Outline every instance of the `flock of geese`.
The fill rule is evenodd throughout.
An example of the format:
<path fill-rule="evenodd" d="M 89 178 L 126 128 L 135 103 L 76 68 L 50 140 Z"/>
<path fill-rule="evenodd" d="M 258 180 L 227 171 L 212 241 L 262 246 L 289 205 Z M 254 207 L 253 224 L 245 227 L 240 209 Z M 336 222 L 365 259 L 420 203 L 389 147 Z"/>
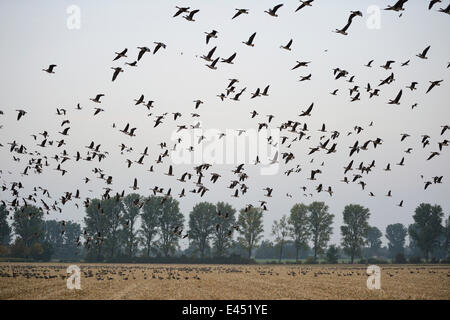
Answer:
<path fill-rule="evenodd" d="M 42 174 L 50 167 L 63 175 L 67 174 L 66 164 L 81 161 L 96 163 L 91 175 L 79 179 L 84 185 L 96 178 L 105 183 L 103 199 L 113 198 L 120 199 L 125 196 L 125 189 L 112 191 L 113 175 L 100 167 L 102 161 L 114 154 L 114 150 L 104 150 L 99 142 L 91 141 L 82 150 L 70 151 L 64 138 L 70 135 L 71 119 L 67 118 L 72 111 L 63 108 L 56 108 L 56 116 L 62 119 L 57 132 L 45 131 L 32 133 L 34 144 L 27 144 L 14 140 L 7 143 L 8 147 L 1 143 L 0 148 L 5 148 L 21 168 L 21 175 Z M 308 156 L 319 153 L 330 154 L 349 149 L 348 155 L 349 159 L 342 171 L 343 176 L 340 183 L 360 185 L 362 191 L 372 198 L 376 196 L 364 178 L 374 173 L 377 165 L 375 159 L 367 163 L 357 161 L 357 155 L 370 149 L 375 150 L 385 142 L 380 136 L 367 140 L 357 139 L 351 146 L 342 146 L 339 142 L 342 132 L 331 130 L 324 124 L 319 128 L 310 128 L 304 119 L 314 116 L 314 101 L 300 112 L 297 119 L 283 120 L 278 128 L 281 134 L 279 143 L 269 136 L 267 143 L 273 147 L 280 146 L 280 154 L 276 153 L 269 163 L 282 163 L 287 168 L 283 175 L 290 176 L 306 170 L 294 160 L 300 157 L 292 149 L 301 142 L 310 141 L 315 131 L 320 133 L 320 143 L 309 148 Z M 82 200 L 85 207 L 89 207 L 91 198 L 87 196 L 82 199 L 83 190 L 64 191 L 59 197 L 52 197 L 45 186 L 26 186 L 18 179 L 7 182 L 7 173 L 14 178 L 10 171 L 0 170 L 2 194 L 1 204 L 13 211 L 33 203 L 44 212 L 62 212 L 65 203 L 72 202 L 79 208 L 78 200 Z M 178 172 L 176 167 L 169 165 L 166 176 L 179 186 L 178 198 L 185 197 L 187 192 L 203 197 L 223 177 L 219 172 L 215 172 L 213 164 L 203 163 L 194 167 L 192 171 Z M 125 167 L 148 165 L 150 174 L 156 172 L 155 166 L 162 164 L 170 157 L 169 152 L 183 144 L 180 137 L 173 146 L 161 140 L 156 151 L 146 145 L 137 156 L 132 145 L 122 142 L 116 151 L 127 157 Z M 364 89 L 355 83 L 356 75 L 351 75 L 348 70 L 337 67 L 329 74 L 337 83 L 350 82 L 350 102 L 362 100 L 364 90 L 370 99 L 378 97 L 384 87 L 393 85 L 396 76 L 391 70 L 389 76 L 378 83 L 368 83 Z M 270 95 L 271 85 L 267 84 L 246 96 L 247 86 L 240 86 L 240 79 L 228 79 L 221 93 L 217 93 L 218 101 L 262 98 Z M 444 124 L 432 136 L 424 134 L 419 141 L 423 149 L 429 149 L 429 155 L 424 161 L 431 161 L 444 153 L 450 142 L 445 137 L 450 127 Z M 238 198 L 244 196 L 250 188 L 247 170 L 249 166 L 262 164 L 258 155 L 252 164 L 239 164 L 232 170 L 233 178 L 227 184 L 231 197 Z M 311 196 L 315 193 L 326 192 L 331 197 L 334 193 L 333 187 L 319 181 L 325 167 L 325 162 L 306 173 L 307 180 L 318 181 L 314 188 L 302 186 L 303 196 Z M 158 115 L 153 113 L 147 115 L 154 118 L 153 129 L 164 123 L 174 123 L 177 132 L 200 128 L 200 122 L 190 126 L 178 122 L 185 116 L 179 112 L 164 112 Z M 214 57 L 217 47 L 213 47 L 202 57 L 209 69 L 216 70 L 219 63 L 234 64 L 237 52 L 226 58 Z M 154 42 L 153 50 L 146 46 L 138 47 L 136 60 L 124 63 L 129 67 L 137 67 L 139 62 L 146 55 L 154 54 L 168 46 L 162 42 Z M 173 18 L 183 18 L 190 22 L 195 22 L 200 10 L 177 6 Z M 267 186 L 258 205 L 247 204 L 245 210 L 256 207 L 268 210 L 268 201 L 276 192 L 273 187 Z M 400 105 L 406 88 L 411 92 L 418 90 L 419 82 L 413 82 L 398 91 L 397 95 L 385 103 L 392 105 Z M 355 20 L 363 15 L 361 11 L 351 11 L 344 27 L 333 32 L 343 35 L 348 35 L 349 28 Z M 135 137 L 140 130 L 129 123 L 124 123 L 119 130 L 114 122 L 112 127 L 130 138 Z M 155 101 L 146 99 L 142 94 L 131 102 L 136 106 L 144 106 L 149 111 L 157 110 Z M 95 117 L 106 111 L 100 107 L 105 94 L 100 93 L 89 100 L 97 106 L 93 108 Z M 172 188 L 165 190 L 158 185 L 151 189 L 154 195 L 161 195 L 164 200 L 173 197 Z M 394 166 L 405 166 L 409 160 L 405 157 L 382 165 L 384 171 L 394 170 Z M 426 178 L 422 176 L 425 191 L 435 184 L 443 184 L 443 176 Z M 269 127 L 276 115 L 270 114 L 256 124 L 258 131 Z M 263 11 L 273 17 L 278 17 L 284 8 L 282 3 Z M 114 54 L 113 62 L 117 63 L 131 56 L 127 48 Z M 429 94 L 444 83 L 442 79 L 432 79 L 424 94 Z M 204 102 L 198 99 L 193 101 L 191 118 L 200 118 L 198 111 Z M 384 10 L 403 12 L 406 0 L 401 0 Z M 297 60 L 290 70 L 307 69 L 312 62 Z M 250 48 L 255 46 L 257 31 L 241 42 Z M 417 54 L 415 59 L 427 60 L 432 46 L 428 46 Z M 250 14 L 250 9 L 235 9 L 232 20 Z M 119 75 L 125 70 L 121 67 L 113 67 L 112 82 L 120 81 Z M 307 0 L 300 3 L 295 12 L 314 6 L 314 0 Z M 205 32 L 207 45 L 214 39 L 218 38 L 218 31 Z M 345 135 L 358 135 L 367 128 L 356 126 Z M 44 71 L 54 77 L 58 66 L 51 63 Z M 398 63 L 388 59 L 381 67 L 387 71 Z M 132 185 L 126 189 L 139 190 L 138 178 L 130 178 Z M 17 109 L 17 122 L 27 115 L 28 111 Z M 250 119 L 260 119 L 260 113 L 254 109 L 250 114 Z M 279 48 L 291 52 L 292 38 L 288 43 Z M 400 63 L 400 68 L 406 68 L 415 61 L 410 60 Z M 431 0 L 427 9 L 431 9 L 442 0 Z M 300 77 L 299 81 L 312 80 L 312 73 Z M 403 133 L 400 138 L 402 143 L 411 137 L 408 133 Z M 199 136 L 197 145 L 207 141 L 206 136 Z M 385 197 L 394 197 L 394 191 L 387 189 Z M 440 8 L 439 12 L 450 14 L 450 4 L 446 9 Z M 374 67 L 374 59 L 364 66 L 369 69 Z M 341 89 L 335 89 L 330 94 L 336 97 Z M 74 112 L 79 112 L 83 109 L 78 102 Z M 399 198 L 397 206 L 402 207 L 405 202 Z M 190 181 L 193 185 L 192 189 L 183 186 Z M 404 154 L 411 154 L 413 148 L 409 147 Z M 189 146 L 189 151 L 194 151 L 196 144 Z M 246 130 L 238 130 L 239 135 L 244 134 Z M 220 133 L 219 140 L 226 134 Z M 293 197 L 288 193 L 286 197 Z M 309 162 L 314 165 L 313 159 Z"/>

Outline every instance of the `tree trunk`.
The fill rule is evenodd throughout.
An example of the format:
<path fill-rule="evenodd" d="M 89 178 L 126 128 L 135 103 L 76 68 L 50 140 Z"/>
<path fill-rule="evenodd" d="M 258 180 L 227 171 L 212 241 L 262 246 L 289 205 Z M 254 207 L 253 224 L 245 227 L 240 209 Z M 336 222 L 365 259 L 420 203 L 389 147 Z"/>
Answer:
<path fill-rule="evenodd" d="M 296 250 L 296 262 L 298 262 L 299 251 L 299 247 L 297 245 Z"/>
<path fill-rule="evenodd" d="M 251 257 L 252 247 L 249 247 L 248 252 L 248 257 L 250 260 Z"/>

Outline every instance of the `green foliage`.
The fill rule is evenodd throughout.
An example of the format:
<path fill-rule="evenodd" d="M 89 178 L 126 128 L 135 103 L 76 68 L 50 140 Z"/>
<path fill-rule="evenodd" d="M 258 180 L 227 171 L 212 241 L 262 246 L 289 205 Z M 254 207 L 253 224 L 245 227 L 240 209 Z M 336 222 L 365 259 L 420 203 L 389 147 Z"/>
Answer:
<path fill-rule="evenodd" d="M 429 255 L 433 249 L 439 246 L 439 238 L 443 231 L 442 223 L 443 213 L 442 208 L 438 205 L 433 206 L 430 204 L 421 203 L 415 210 L 415 214 L 413 216 L 415 223 L 411 225 L 408 230 L 410 237 L 414 240 L 416 244 L 422 251 L 426 260 L 428 261 Z"/>
<path fill-rule="evenodd" d="M 189 238 L 192 242 L 191 244 L 197 249 L 200 254 L 200 258 L 203 258 L 205 254 L 205 250 L 209 245 L 209 241 L 212 237 L 213 233 L 216 228 L 217 217 L 216 207 L 214 204 L 206 202 L 202 202 L 195 205 L 192 210 L 189 217 Z M 221 228 L 220 224 L 217 224 L 217 229 Z"/>
<path fill-rule="evenodd" d="M 313 202 L 307 207 L 310 213 L 309 220 L 309 229 L 311 233 L 312 237 L 313 246 L 314 254 L 314 259 L 317 259 L 317 255 L 323 252 L 327 245 L 329 240 L 332 233 L 332 226 L 334 215 L 328 212 L 328 206 L 323 202 Z"/>
<path fill-rule="evenodd" d="M 345 251 L 349 254 L 351 259 L 352 264 L 355 256 L 361 256 L 361 249 L 366 243 L 366 239 L 368 234 L 369 228 L 368 220 L 370 216 L 369 208 L 368 209 L 356 204 L 350 204 L 345 207 L 343 213 L 344 224 L 341 228 L 342 240 L 342 245 Z"/>
<path fill-rule="evenodd" d="M 23 238 L 17 237 L 14 242 L 11 246 L 10 250 L 11 254 L 12 257 L 17 258 L 27 258 L 30 254 L 30 248 L 26 246 L 24 241 L 21 239 Z"/>
<path fill-rule="evenodd" d="M 279 246 L 280 250 L 279 258 L 279 262 L 281 262 L 283 246 L 286 239 L 289 234 L 289 230 L 288 221 L 286 215 L 283 215 L 281 219 L 279 221 L 275 220 L 272 227 L 272 235 L 275 236 L 275 241 L 278 246 Z"/>
<path fill-rule="evenodd" d="M 140 206 L 141 196 L 135 193 L 126 195 L 123 200 L 123 214 L 121 218 L 122 230 L 122 242 L 125 246 L 125 255 L 129 257 L 133 257 L 137 247 L 138 243 L 137 230 L 136 232 L 135 227 L 138 217 L 139 219 L 141 208 Z"/>
<path fill-rule="evenodd" d="M 5 245 L 0 245 L 0 257 L 5 257 L 9 255 L 9 250 L 7 246 Z"/>
<path fill-rule="evenodd" d="M 141 227 L 138 232 L 139 236 L 139 241 L 144 247 L 144 255 L 148 257 L 152 252 L 156 252 L 156 248 L 153 243 L 156 236 L 158 232 L 158 225 L 160 211 L 159 208 L 160 208 L 159 203 L 160 205 L 162 199 L 151 196 L 145 200 L 142 208 L 141 221 Z"/>
<path fill-rule="evenodd" d="M 233 226 L 235 225 L 236 219 L 235 215 L 236 211 L 230 204 L 222 202 L 218 202 L 216 205 L 216 211 L 221 215 L 215 215 L 214 225 L 221 225 L 218 229 L 214 228 L 212 242 L 213 240 L 214 252 L 215 256 L 220 257 L 225 256 L 227 250 L 231 247 L 234 230 Z"/>
<path fill-rule="evenodd" d="M 77 239 L 81 233 L 81 226 L 77 223 L 67 221 L 63 227 L 60 221 L 52 220 L 48 220 L 43 222 L 43 226 L 44 234 L 43 241 L 52 247 L 53 254 L 51 258 L 62 260 L 67 260 L 76 259 L 77 247 Z"/>
<path fill-rule="evenodd" d="M 382 243 L 381 239 L 382 235 L 382 233 L 378 228 L 373 226 L 374 227 L 369 227 L 367 235 L 367 243 L 368 241 L 370 255 L 377 255 L 381 247 Z"/>
<path fill-rule="evenodd" d="M 0 208 L 0 245 L 9 245 L 9 244 L 11 240 L 11 228 L 8 223 L 7 218 L 9 213 L 4 205 L 1 205 Z"/>
<path fill-rule="evenodd" d="M 28 205 L 30 206 L 24 206 L 15 211 L 13 219 L 13 226 L 16 234 L 24 243 L 25 247 L 31 248 L 34 243 L 42 239 L 44 234 L 43 229 L 43 212 L 36 207 Z"/>
<path fill-rule="evenodd" d="M 407 262 L 405 255 L 402 253 L 397 253 L 395 256 L 394 261 L 395 263 L 402 264 Z"/>
<path fill-rule="evenodd" d="M 177 227 L 182 229 L 184 224 L 184 218 L 183 214 L 179 211 L 179 202 L 171 197 L 156 197 L 151 200 L 159 204 L 158 209 L 159 213 L 158 216 L 159 234 L 159 238 L 156 244 L 158 248 L 163 254 L 166 257 L 173 253 L 178 249 L 179 245 L 179 240 L 180 238 L 178 234 L 174 233 L 175 228 Z"/>
<path fill-rule="evenodd" d="M 238 241 L 243 248 L 248 252 L 248 258 L 251 259 L 252 250 L 257 246 L 259 242 L 262 238 L 263 228 L 263 213 L 262 209 L 253 207 L 246 210 L 241 208 L 239 215 L 237 223 L 239 227 L 239 232 Z"/>
<path fill-rule="evenodd" d="M 386 237 L 389 241 L 388 245 L 390 253 L 394 258 L 397 253 L 403 253 L 404 250 L 405 238 L 407 234 L 407 230 L 405 226 L 403 224 L 397 223 L 395 224 L 391 224 L 387 226 L 386 231 Z"/>
<path fill-rule="evenodd" d="M 334 245 L 330 245 L 326 253 L 326 262 L 330 264 L 336 264 L 338 263 L 339 255 L 339 249 Z"/>
<path fill-rule="evenodd" d="M 308 220 L 308 206 L 304 204 L 295 204 L 290 211 L 291 212 L 288 220 L 289 226 L 290 235 L 294 242 L 296 250 L 296 261 L 298 261 L 300 249 L 304 249 L 306 247 L 311 234 L 309 229 Z"/>

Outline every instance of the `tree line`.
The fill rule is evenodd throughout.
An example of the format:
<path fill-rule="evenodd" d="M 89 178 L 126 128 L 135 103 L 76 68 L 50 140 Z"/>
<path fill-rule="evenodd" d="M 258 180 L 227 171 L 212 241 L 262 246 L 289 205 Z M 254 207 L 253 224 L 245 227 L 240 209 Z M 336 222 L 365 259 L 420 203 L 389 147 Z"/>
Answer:
<path fill-rule="evenodd" d="M 32 205 L 22 207 L 13 213 L 11 226 L 7 220 L 9 213 L 4 206 L 0 208 L 0 256 L 44 260 L 129 261 L 144 261 L 148 258 L 167 258 L 177 256 L 195 257 L 200 260 L 238 256 L 260 259 L 294 259 L 298 261 L 302 258 L 314 264 L 321 258 L 330 263 L 336 263 L 339 258 L 347 258 L 351 264 L 358 258 L 390 258 L 397 262 L 406 262 L 405 249 L 410 257 L 434 261 L 449 259 L 449 217 L 444 222 L 444 214 L 440 205 L 420 204 L 413 215 L 414 223 L 406 227 L 400 223 L 388 225 L 384 234 L 388 241 L 388 247 L 382 247 L 382 233 L 377 227 L 369 225 L 370 210 L 357 204 L 348 204 L 343 211 L 343 224 L 340 228 L 341 239 L 340 246 L 329 245 L 333 229 L 334 216 L 324 202 L 313 202 L 308 205 L 300 203 L 293 206 L 290 213 L 273 222 L 271 232 L 274 241 L 263 239 L 263 212 L 261 208 L 249 206 L 237 212 L 230 204 L 223 202 L 216 203 L 202 202 L 195 205 L 190 211 L 187 224 L 176 199 L 169 197 L 150 196 L 146 197 L 133 193 L 121 198 L 92 199 L 85 204 L 84 229 L 80 224 L 69 221 L 43 220 L 43 211 Z M 179 244 L 182 239 L 188 240 L 188 247 L 182 251 Z M 409 248 L 405 247 L 406 235 L 409 235 Z"/>

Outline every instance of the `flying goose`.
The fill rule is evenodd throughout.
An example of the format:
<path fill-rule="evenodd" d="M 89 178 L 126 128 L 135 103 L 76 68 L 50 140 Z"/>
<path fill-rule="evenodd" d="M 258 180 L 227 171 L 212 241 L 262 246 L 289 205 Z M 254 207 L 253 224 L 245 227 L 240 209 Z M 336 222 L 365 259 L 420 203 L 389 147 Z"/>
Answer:
<path fill-rule="evenodd" d="M 437 81 L 430 81 L 431 84 L 426 92 L 427 93 L 428 93 L 436 86 L 440 86 L 440 83 L 444 81 L 443 80 L 439 80 Z"/>
<path fill-rule="evenodd" d="M 289 39 L 291 40 L 284 46 L 280 46 L 280 48 L 290 51 L 291 51 L 291 46 L 293 42 L 293 39 Z"/>
<path fill-rule="evenodd" d="M 217 33 L 219 33 L 215 30 L 212 30 L 212 31 L 208 33 L 209 32 L 205 32 L 206 36 L 206 44 L 208 44 L 210 39 L 213 38 L 217 38 Z"/>
<path fill-rule="evenodd" d="M 231 64 L 233 64 L 233 60 L 235 59 L 236 55 L 236 53 L 233 53 L 230 57 L 226 59 L 222 58 L 221 61 L 221 62 Z"/>
<path fill-rule="evenodd" d="M 217 69 L 216 65 L 219 60 L 220 57 L 217 57 L 210 65 L 206 65 L 207 67 L 213 70 L 216 70 Z"/>
<path fill-rule="evenodd" d="M 311 116 L 311 112 L 313 108 L 314 104 L 313 102 L 306 111 L 302 111 L 302 113 L 298 116 Z"/>
<path fill-rule="evenodd" d="M 134 190 L 138 190 L 139 188 L 137 184 L 137 180 L 135 177 L 134 182 L 132 187 L 129 187 Z"/>
<path fill-rule="evenodd" d="M 427 53 L 431 46 L 429 46 L 425 48 L 422 53 L 417 54 L 416 56 L 422 59 L 429 59 L 426 56 Z"/>
<path fill-rule="evenodd" d="M 392 6 L 388 5 L 388 7 L 383 10 L 390 10 L 398 12 L 400 11 L 404 11 L 405 9 L 404 10 L 403 5 L 409 0 L 399 0 Z"/>
<path fill-rule="evenodd" d="M 307 6 L 312 6 L 312 2 L 315 0 L 307 0 L 305 1 L 301 0 L 300 3 L 301 1 L 301 5 L 294 11 L 296 12 Z"/>
<path fill-rule="evenodd" d="M 237 11 L 233 17 L 231 18 L 234 19 L 240 15 L 243 14 L 247 14 L 249 13 L 249 9 L 234 9 Z"/>
<path fill-rule="evenodd" d="M 118 59 L 124 57 L 128 57 L 126 56 L 127 50 L 127 48 L 125 48 L 122 52 L 118 53 L 119 52 L 115 52 L 116 56 L 113 60 L 113 61 L 118 60 Z"/>
<path fill-rule="evenodd" d="M 41 70 L 51 74 L 54 73 L 52 74 L 56 73 L 52 70 L 58 65 L 52 64 L 46 69 L 43 69 Z"/>
<path fill-rule="evenodd" d="M 213 62 L 212 57 L 217 47 L 215 47 L 211 49 L 206 56 L 204 55 L 200 57 L 206 61 L 211 62 L 212 60 Z"/>
<path fill-rule="evenodd" d="M 190 8 L 191 7 L 180 7 L 176 6 L 177 10 L 178 9 L 176 13 L 175 13 L 173 17 L 176 17 L 182 13 L 188 13 Z"/>
<path fill-rule="evenodd" d="M 194 16 L 194 15 L 200 11 L 200 10 L 197 9 L 192 11 L 189 13 L 190 14 L 182 17 L 184 18 L 188 21 L 195 21 Z"/>
<path fill-rule="evenodd" d="M 136 47 L 141 50 L 139 51 L 137 61 L 139 61 L 146 52 L 151 52 L 151 50 L 147 47 Z"/>
<path fill-rule="evenodd" d="M 389 100 L 388 104 L 393 104 L 400 105 L 400 99 L 402 95 L 402 90 L 400 90 L 395 99 L 391 100 Z"/>
<path fill-rule="evenodd" d="M 166 49 L 166 44 L 165 44 L 161 42 L 154 42 L 154 44 L 156 44 L 154 51 L 153 49 L 153 54 L 157 54 L 155 53 L 161 48 Z"/>
<path fill-rule="evenodd" d="M 443 2 L 440 0 L 431 0 L 429 4 L 428 9 L 431 10 L 433 6 L 437 3 Z"/>
<path fill-rule="evenodd" d="M 274 17 L 278 17 L 278 15 L 276 13 L 278 10 L 279 9 L 283 6 L 283 4 L 279 4 L 274 7 L 270 9 L 264 11 L 264 12 L 269 14 L 270 15 Z"/>
<path fill-rule="evenodd" d="M 114 81 L 120 73 L 121 72 L 123 72 L 123 69 L 119 67 L 114 67 L 116 68 L 111 67 L 111 69 L 115 70 L 114 71 L 112 79 L 112 81 Z"/>
<path fill-rule="evenodd" d="M 256 35 L 256 32 L 252 34 L 246 42 L 242 42 L 248 46 L 254 47 L 253 41 Z"/>
<path fill-rule="evenodd" d="M 295 61 L 298 63 L 290 70 L 298 69 L 296 68 L 303 67 L 307 67 L 309 63 L 311 63 L 310 61 L 306 62 L 302 61 Z"/>
<path fill-rule="evenodd" d="M 23 110 L 19 109 L 15 111 L 17 111 L 18 112 L 17 121 L 21 119 L 27 112 Z"/>

